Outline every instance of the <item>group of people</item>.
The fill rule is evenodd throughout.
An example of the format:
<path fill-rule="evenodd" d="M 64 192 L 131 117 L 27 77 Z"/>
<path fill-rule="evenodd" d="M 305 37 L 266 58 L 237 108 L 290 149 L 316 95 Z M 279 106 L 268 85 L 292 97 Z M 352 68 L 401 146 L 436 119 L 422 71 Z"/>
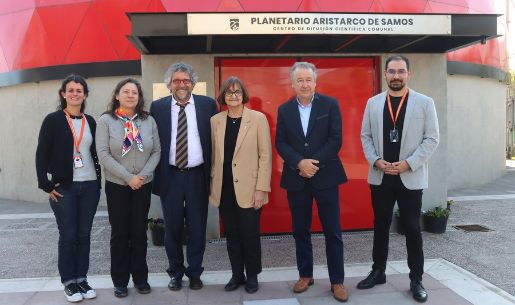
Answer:
<path fill-rule="evenodd" d="M 58 267 L 66 299 L 73 302 L 96 297 L 96 292 L 87 282 L 91 229 L 100 194 L 102 164 L 105 178 L 105 189 L 111 233 L 111 274 L 115 297 L 126 297 L 131 276 L 136 291 L 142 294 L 150 293 L 147 262 L 147 222 L 151 193 L 160 196 L 165 225 L 165 248 L 168 259 L 169 289 L 176 291 L 182 288 L 184 276 L 189 277 L 189 289 L 201 289 L 208 203 L 218 207 L 225 232 L 232 276 L 223 289 L 230 292 L 242 286 L 250 294 L 259 290 L 258 275 L 261 271 L 260 217 L 262 208 L 268 201 L 272 168 L 272 148 L 269 124 L 264 114 L 246 107 L 250 95 L 244 83 L 238 77 L 230 76 L 222 84 L 217 99 L 191 93 L 199 79 L 190 65 L 180 62 L 170 65 L 164 76 L 171 94 L 151 103 L 150 112 L 144 111 L 145 101 L 140 83 L 132 77 L 119 81 L 107 108 L 97 122 L 83 111 L 89 91 L 86 81 L 80 75 L 70 75 L 61 84 L 58 110 L 46 116 L 41 126 L 36 154 L 38 186 L 47 193 L 59 230 Z M 365 156 L 370 164 L 369 177 L 374 215 L 373 265 L 370 274 L 358 284 L 357 289 L 367 289 L 386 282 L 385 272 L 393 207 L 396 201 L 405 230 L 412 295 L 419 302 L 427 301 L 427 293 L 422 284 L 424 262 L 419 221 L 423 189 L 427 188 L 427 162 L 439 142 L 438 124 L 433 100 L 406 87 L 410 77 L 409 60 L 400 54 L 386 59 L 384 77 L 389 89 L 369 99 L 363 118 L 361 137 Z M 316 92 L 317 70 L 310 62 L 297 62 L 290 69 L 291 85 L 296 95 L 278 108 L 275 146 L 284 163 L 280 185 L 286 190 L 291 214 L 299 278 L 292 290 L 301 294 L 313 284 L 313 256 L 310 232 L 313 198 L 316 202 L 325 237 L 330 286 L 335 299 L 344 303 L 349 298 L 344 282 L 344 253 L 340 222 L 339 185 L 348 181 L 338 154 L 342 144 L 342 117 L 337 99 Z M 185 228 L 188 234 L 185 263 L 181 237 Z M 219 112 L 216 102 L 225 110 Z"/>

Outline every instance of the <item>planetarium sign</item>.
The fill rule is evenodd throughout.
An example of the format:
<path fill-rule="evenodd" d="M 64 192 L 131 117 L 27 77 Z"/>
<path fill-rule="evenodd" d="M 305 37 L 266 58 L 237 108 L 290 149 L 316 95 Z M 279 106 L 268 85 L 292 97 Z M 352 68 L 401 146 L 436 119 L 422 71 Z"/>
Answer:
<path fill-rule="evenodd" d="M 220 35 L 277 34 L 378 34 L 413 35 L 451 35 L 451 15 L 411 15 L 389 14 L 339 14 L 317 13 L 211 13 L 204 14 L 197 13 L 187 14 L 188 30 L 188 35 Z"/>

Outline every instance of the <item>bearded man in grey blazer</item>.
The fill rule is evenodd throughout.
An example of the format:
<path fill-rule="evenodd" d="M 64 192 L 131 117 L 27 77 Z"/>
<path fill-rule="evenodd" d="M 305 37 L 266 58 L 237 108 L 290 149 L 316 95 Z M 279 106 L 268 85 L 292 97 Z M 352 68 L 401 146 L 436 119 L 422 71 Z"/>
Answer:
<path fill-rule="evenodd" d="M 410 289 L 416 302 L 425 302 L 428 294 L 422 285 L 424 259 L 422 237 L 419 221 L 421 212 L 423 189 L 428 188 L 428 160 L 436 149 L 439 142 L 439 127 L 433 99 L 408 88 L 408 81 L 411 76 L 409 61 L 405 56 L 395 55 L 388 58 L 385 63 L 384 77 L 389 89 L 369 99 L 367 103 L 362 123 L 361 138 L 365 156 L 370 165 L 368 179 L 371 189 L 374 223 L 373 266 L 368 276 L 357 285 L 357 289 L 367 289 L 386 282 L 385 270 L 388 253 L 389 234 L 394 204 L 398 204 L 401 222 L 404 227 L 408 257 Z"/>

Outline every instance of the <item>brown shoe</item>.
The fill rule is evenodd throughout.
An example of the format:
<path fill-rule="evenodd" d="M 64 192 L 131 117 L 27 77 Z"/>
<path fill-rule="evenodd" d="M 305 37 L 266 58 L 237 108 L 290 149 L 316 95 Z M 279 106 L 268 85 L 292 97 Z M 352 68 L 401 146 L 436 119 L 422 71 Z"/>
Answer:
<path fill-rule="evenodd" d="M 296 293 L 301 293 L 306 291 L 309 287 L 310 286 L 314 284 L 314 282 L 313 278 L 309 277 L 300 277 L 298 281 L 295 284 L 293 288 L 293 292 Z"/>
<path fill-rule="evenodd" d="M 331 285 L 331 290 L 335 299 L 340 302 L 346 302 L 348 299 L 348 293 L 344 285 L 342 284 L 335 284 Z"/>

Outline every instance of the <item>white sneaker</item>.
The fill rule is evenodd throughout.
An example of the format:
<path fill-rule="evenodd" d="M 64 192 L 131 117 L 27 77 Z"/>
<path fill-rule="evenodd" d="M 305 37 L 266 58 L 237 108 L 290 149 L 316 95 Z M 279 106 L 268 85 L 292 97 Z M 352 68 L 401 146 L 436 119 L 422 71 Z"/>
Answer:
<path fill-rule="evenodd" d="M 64 287 L 64 293 L 67 300 L 67 301 L 72 302 L 78 302 L 83 300 L 83 296 L 79 290 L 79 289 L 76 283 L 72 283 L 67 285 Z"/>
<path fill-rule="evenodd" d="M 87 281 L 83 281 L 83 282 L 77 284 L 78 289 L 84 299 L 92 299 L 96 297 L 96 291 L 89 285 Z"/>

